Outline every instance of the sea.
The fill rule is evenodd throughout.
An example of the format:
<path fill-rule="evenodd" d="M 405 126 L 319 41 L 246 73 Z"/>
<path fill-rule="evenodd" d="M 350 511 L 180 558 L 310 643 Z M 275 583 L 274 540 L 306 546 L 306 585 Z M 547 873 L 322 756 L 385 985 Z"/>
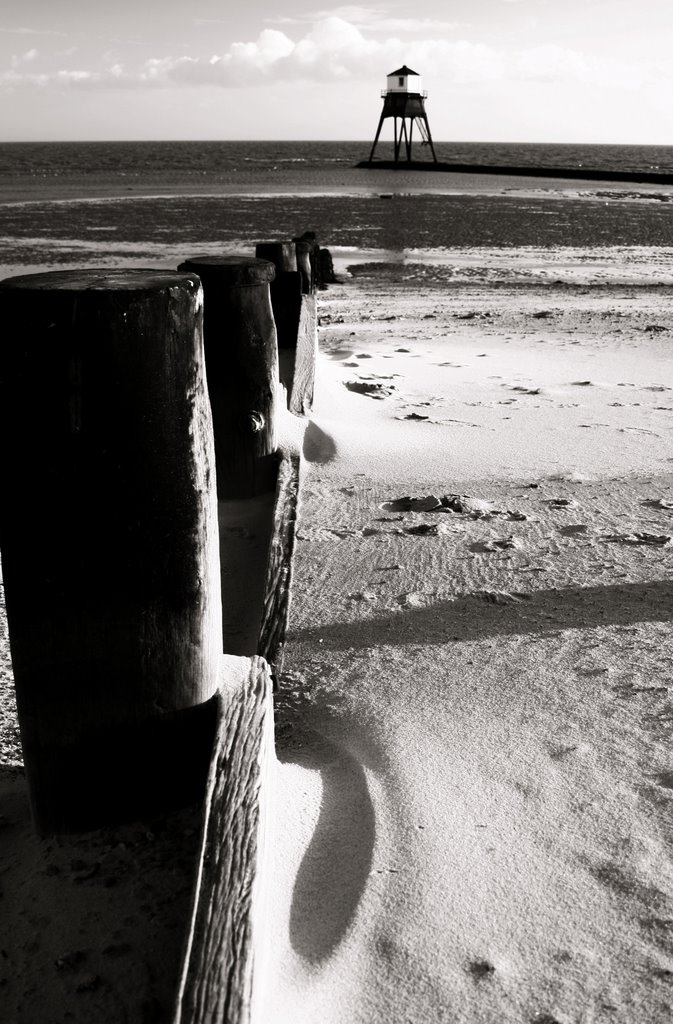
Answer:
<path fill-rule="evenodd" d="M 317 174 L 336 167 L 347 169 L 368 158 L 371 145 L 364 141 L 199 141 L 169 141 L 165 142 L 86 142 L 10 143 L 0 144 L 0 174 L 15 173 L 46 178 L 71 174 L 95 174 L 101 172 L 115 172 L 130 179 L 141 178 L 151 172 L 166 171 L 204 176 L 244 172 L 252 165 L 270 170 L 281 165 L 301 165 Z M 599 145 L 567 144 L 434 142 L 438 160 L 457 163 L 540 168 L 579 168 L 613 171 L 641 171 L 673 173 L 673 146 Z M 391 143 L 381 142 L 376 147 L 376 159 L 392 159 Z M 429 158 L 426 151 L 420 158 Z"/>
<path fill-rule="evenodd" d="M 262 142 L 169 141 L 163 142 L 0 143 L 0 273 L 15 273 L 40 268 L 101 265 L 171 265 L 199 252 L 251 250 L 257 240 L 292 237 L 312 229 L 325 247 L 393 252 L 461 247 L 568 246 L 673 246 L 673 186 L 613 185 L 610 172 L 673 174 L 673 146 L 648 146 L 435 142 L 438 160 L 453 163 L 539 169 L 569 168 L 605 172 L 606 179 L 578 190 L 574 181 L 553 189 L 543 180 L 501 179 L 489 189 L 473 190 L 445 175 L 356 168 L 370 154 L 371 142 L 337 141 Z M 376 159 L 390 160 L 393 147 L 383 142 L 377 148 Z"/>

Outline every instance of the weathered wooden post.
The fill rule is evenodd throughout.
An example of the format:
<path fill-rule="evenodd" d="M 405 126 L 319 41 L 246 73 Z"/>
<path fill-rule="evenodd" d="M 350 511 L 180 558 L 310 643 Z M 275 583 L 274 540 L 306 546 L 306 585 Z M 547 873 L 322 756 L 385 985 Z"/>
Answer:
<path fill-rule="evenodd" d="M 277 332 L 281 371 L 280 376 L 283 383 L 283 350 L 295 350 L 296 346 L 300 314 L 302 287 L 302 276 L 298 269 L 294 243 L 287 241 L 261 242 L 256 244 L 256 257 L 273 263 L 275 268 L 275 277 L 270 286 L 271 301 Z"/>
<path fill-rule="evenodd" d="M 319 287 L 323 287 L 328 284 L 336 282 L 333 260 L 330 250 L 326 248 L 320 248 L 318 254 L 318 281 Z"/>
<path fill-rule="evenodd" d="M 302 276 L 302 289 L 305 294 L 313 294 L 317 287 L 317 266 L 319 246 L 316 240 L 315 232 L 308 231 L 294 239 L 296 252 L 297 266 Z"/>
<path fill-rule="evenodd" d="M 276 447 L 276 399 L 279 379 L 277 337 L 270 300 L 269 283 L 274 279 L 274 265 L 266 261 L 243 255 L 196 256 L 180 264 L 179 270 L 197 274 L 202 281 L 204 293 L 204 335 L 208 388 L 212 410 L 217 473 L 217 492 L 220 499 L 250 497 L 273 489 L 277 470 Z"/>
<path fill-rule="evenodd" d="M 302 308 L 302 275 L 297 268 L 297 261 L 294 243 L 289 241 L 268 241 L 256 243 L 256 257 L 273 262 L 275 269 L 275 277 L 270 286 L 271 303 L 277 331 L 279 363 L 279 379 L 285 389 L 288 408 L 290 407 L 294 376 L 296 356 Z"/>
<path fill-rule="evenodd" d="M 301 306 L 294 369 L 288 405 L 291 412 L 301 415 L 310 411 L 313 403 L 318 342 L 317 327 L 317 263 L 319 247 L 312 232 L 305 232 L 303 236 L 294 239 L 298 267 L 302 280 Z"/>
<path fill-rule="evenodd" d="M 202 294 L 198 277 L 167 272 L 91 270 L 50 273 L 7 279 L 0 284 L 2 395 L 2 460 L 5 491 L 0 507 L 0 537 L 21 732 L 35 822 L 40 832 L 78 830 L 153 811 L 201 793 L 208 766 L 221 654 L 221 614 L 216 503 L 211 418 L 205 383 L 202 348 Z"/>

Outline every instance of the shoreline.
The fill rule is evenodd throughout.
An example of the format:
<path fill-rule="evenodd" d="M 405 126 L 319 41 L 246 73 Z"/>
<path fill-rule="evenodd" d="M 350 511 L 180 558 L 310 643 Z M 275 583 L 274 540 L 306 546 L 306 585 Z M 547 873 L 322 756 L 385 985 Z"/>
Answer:
<path fill-rule="evenodd" d="M 589 176 L 569 180 L 552 172 L 542 175 L 532 168 L 528 174 L 522 171 L 481 172 L 353 168 L 322 171 L 318 176 L 311 170 L 284 169 L 264 172 L 247 171 L 216 176 L 216 172 L 210 172 L 208 182 L 198 173 L 162 174 L 147 172 L 140 183 L 115 173 L 80 175 L 68 175 L 67 182 L 51 178 L 36 179 L 0 173 L 0 203 L 91 199 L 160 196 L 222 196 L 340 194 L 364 195 L 403 191 L 414 194 L 466 194 L 503 195 L 514 188 L 523 193 L 544 191 L 563 194 L 569 191 L 586 193 L 596 189 L 597 181 Z M 634 181 L 605 179 L 605 183 L 619 193 L 633 192 Z M 656 196 L 664 186 L 660 183 L 638 182 L 645 194 Z"/>

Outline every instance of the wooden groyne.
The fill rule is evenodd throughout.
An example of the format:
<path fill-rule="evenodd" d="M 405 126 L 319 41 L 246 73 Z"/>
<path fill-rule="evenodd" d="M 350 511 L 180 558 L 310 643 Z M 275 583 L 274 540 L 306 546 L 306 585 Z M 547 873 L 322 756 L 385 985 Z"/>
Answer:
<path fill-rule="evenodd" d="M 317 295 L 324 252 L 309 232 L 297 239 L 265 244 L 291 260 L 287 271 L 257 255 L 186 258 L 175 271 L 93 269 L 29 275 L 0 281 L 3 458 L 7 487 L 0 509 L 0 539 L 20 727 L 35 828 L 43 835 L 82 831 L 148 816 L 204 798 L 202 842 L 175 1014 L 175 1024 L 248 1023 L 254 1000 L 253 954 L 263 940 L 260 911 L 268 846 L 267 795 L 274 762 L 272 691 L 280 667 L 287 626 L 300 477 L 301 452 L 279 443 L 281 416 L 311 410 L 317 346 Z M 250 651 L 227 651 L 225 622 L 245 590 L 234 579 L 223 585 L 222 509 L 235 510 L 242 545 L 250 535 L 244 519 L 255 502 L 269 512 L 258 606 L 244 609 L 252 624 Z M 285 382 L 279 370 L 279 323 L 283 336 Z M 270 287 L 278 274 L 282 281 L 273 306 Z"/>
<path fill-rule="evenodd" d="M 378 160 L 370 162 L 365 160 L 356 165 L 357 169 L 414 171 L 509 176 L 590 181 L 645 183 L 664 185 L 673 185 L 673 173 L 653 171 L 626 171 L 578 167 L 557 167 L 519 166 L 444 162 L 406 161 L 390 161 Z"/>

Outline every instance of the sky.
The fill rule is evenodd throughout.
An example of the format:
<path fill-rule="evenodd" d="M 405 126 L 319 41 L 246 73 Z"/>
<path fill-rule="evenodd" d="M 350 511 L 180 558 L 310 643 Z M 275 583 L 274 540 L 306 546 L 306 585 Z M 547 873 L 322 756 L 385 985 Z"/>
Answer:
<path fill-rule="evenodd" d="M 374 139 L 387 75 L 404 62 L 423 77 L 428 118 L 436 141 L 479 141 L 673 144 L 673 3 L 669 0 L 399 0 L 320 7 L 319 0 L 66 0 L 21 0 L 0 11 L 0 141 L 146 139 Z"/>

